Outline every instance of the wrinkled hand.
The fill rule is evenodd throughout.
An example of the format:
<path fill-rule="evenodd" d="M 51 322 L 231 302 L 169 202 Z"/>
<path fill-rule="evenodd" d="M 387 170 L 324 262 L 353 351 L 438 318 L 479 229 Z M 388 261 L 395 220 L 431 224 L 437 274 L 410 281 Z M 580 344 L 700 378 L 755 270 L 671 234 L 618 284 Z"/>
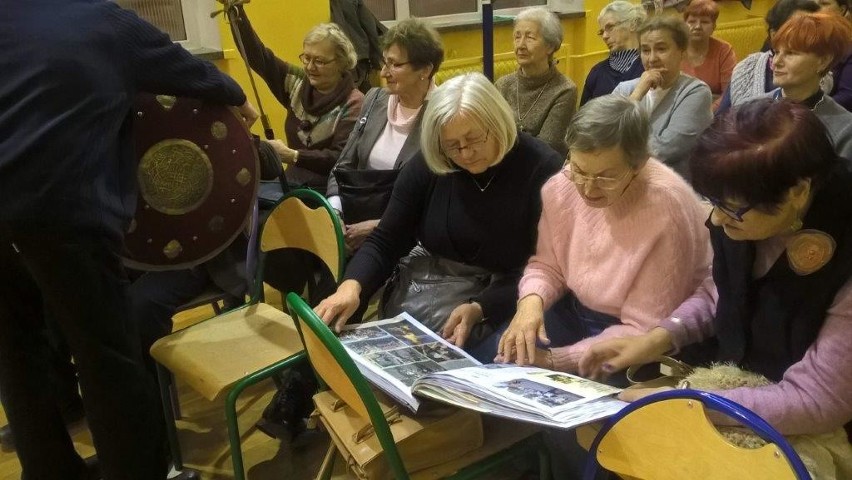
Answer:
<path fill-rule="evenodd" d="M 587 350 L 580 359 L 578 364 L 580 376 L 597 380 L 633 365 L 639 365 L 649 363 L 672 348 L 672 339 L 667 330 L 658 327 L 643 335 L 632 337 L 617 338 L 596 343 Z"/>
<path fill-rule="evenodd" d="M 663 83 L 664 79 L 664 74 L 668 71 L 665 69 L 650 69 L 643 72 L 637 85 L 631 95 L 634 100 L 642 100 L 649 90 L 660 87 Z"/>
<path fill-rule="evenodd" d="M 498 354 L 494 362 L 507 363 L 514 361 L 519 365 L 532 365 L 540 355 L 537 356 L 536 339 L 545 345 L 549 345 L 550 341 L 546 334 L 543 313 L 543 300 L 537 295 L 529 295 L 519 301 L 517 311 L 509 326 L 500 339 L 498 347 Z"/>
<path fill-rule="evenodd" d="M 664 391 L 673 390 L 673 387 L 659 387 L 655 388 L 624 389 L 618 396 L 619 399 L 626 402 L 631 402 L 639 400 L 647 396 Z"/>
<path fill-rule="evenodd" d="M 361 288 L 360 284 L 354 280 L 346 280 L 340 285 L 335 293 L 320 302 L 314 309 L 315 313 L 321 318 L 326 325 L 332 326 L 335 331 L 339 333 L 348 320 L 357 309 L 360 303 L 359 297 Z"/>
<path fill-rule="evenodd" d="M 286 143 L 280 139 L 276 139 L 267 141 L 273 148 L 283 163 L 291 164 L 296 157 L 297 151 L 288 147 Z"/>
<path fill-rule="evenodd" d="M 251 127 L 256 121 L 259 117 L 259 114 L 253 105 L 247 100 L 238 108 L 239 112 L 247 126 Z"/>
<path fill-rule="evenodd" d="M 379 220 L 369 220 L 349 225 L 346 225 L 346 230 L 344 236 L 345 243 L 347 248 L 347 252 L 351 254 L 355 251 L 360 248 L 366 239 L 378 225 Z"/>
<path fill-rule="evenodd" d="M 450 314 L 442 330 L 441 335 L 450 342 L 459 347 L 463 347 L 471 332 L 474 326 L 483 319 L 483 313 L 481 305 L 475 302 L 458 305 Z"/>

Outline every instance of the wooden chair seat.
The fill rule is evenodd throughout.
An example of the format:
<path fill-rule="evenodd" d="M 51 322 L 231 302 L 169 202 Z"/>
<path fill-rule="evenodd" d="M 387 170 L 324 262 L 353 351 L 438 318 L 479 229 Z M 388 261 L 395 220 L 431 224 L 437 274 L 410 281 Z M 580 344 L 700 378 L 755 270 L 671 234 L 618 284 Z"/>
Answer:
<path fill-rule="evenodd" d="M 302 351 L 303 347 L 294 323 L 290 316 L 267 304 L 259 303 L 234 310 L 160 339 L 151 347 L 151 353 L 155 360 L 183 380 L 208 400 L 214 400 L 238 381 L 250 374 Z"/>

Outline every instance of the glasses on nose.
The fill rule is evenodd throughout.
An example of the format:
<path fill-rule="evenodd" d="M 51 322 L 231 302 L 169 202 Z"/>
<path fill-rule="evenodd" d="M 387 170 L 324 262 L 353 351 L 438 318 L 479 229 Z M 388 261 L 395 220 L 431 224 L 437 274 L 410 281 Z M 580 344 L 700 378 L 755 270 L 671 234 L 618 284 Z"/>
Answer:
<path fill-rule="evenodd" d="M 380 61 L 380 69 L 384 69 L 386 68 L 393 71 L 397 71 L 401 69 L 406 65 L 410 64 L 410 61 L 402 62 L 396 62 L 383 58 Z"/>
<path fill-rule="evenodd" d="M 466 142 L 466 145 L 462 146 L 456 146 L 448 148 L 441 147 L 445 156 L 451 159 L 455 159 L 461 156 L 462 152 L 466 150 L 471 152 L 478 151 L 485 143 L 488 139 L 490 133 L 486 132 L 483 136 L 477 139 Z"/>
<path fill-rule="evenodd" d="M 618 26 L 626 22 L 627 21 L 623 20 L 617 22 L 605 25 L 603 28 L 598 30 L 597 33 L 598 36 L 602 36 L 605 34 L 611 34 L 614 29 Z"/>
<path fill-rule="evenodd" d="M 576 166 L 571 162 L 569 157 L 562 172 L 569 180 L 579 186 L 583 186 L 589 184 L 593 184 L 602 190 L 613 190 L 618 189 L 622 182 L 632 171 L 628 169 L 621 174 L 615 177 L 597 176 L 584 174 L 576 170 Z"/>
<path fill-rule="evenodd" d="M 311 64 L 318 68 L 323 68 L 334 62 L 337 59 L 323 59 L 319 57 L 314 57 L 307 55 L 303 53 L 298 57 L 305 67 L 307 67 Z"/>
<path fill-rule="evenodd" d="M 743 222 L 743 215 L 744 215 L 754 207 L 750 205 L 748 205 L 736 208 L 731 208 L 725 205 L 721 200 L 709 197 L 704 197 L 713 207 L 715 209 L 720 211 L 737 222 Z"/>

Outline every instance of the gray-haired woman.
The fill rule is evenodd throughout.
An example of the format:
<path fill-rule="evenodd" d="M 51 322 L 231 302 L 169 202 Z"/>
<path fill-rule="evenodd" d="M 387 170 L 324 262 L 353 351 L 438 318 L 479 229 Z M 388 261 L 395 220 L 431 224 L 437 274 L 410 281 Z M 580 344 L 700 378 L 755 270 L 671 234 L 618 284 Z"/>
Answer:
<path fill-rule="evenodd" d="M 459 346 L 472 347 L 467 341 L 474 327 L 493 329 L 508 321 L 514 312 L 517 284 L 522 268 L 533 249 L 536 226 L 540 210 L 540 190 L 545 181 L 559 170 L 560 156 L 538 139 L 517 130 L 511 108 L 499 95 L 494 86 L 481 74 L 467 74 L 450 79 L 432 93 L 424 115 L 421 142 L 422 151 L 401 171 L 388 206 L 378 226 L 348 264 L 344 279 L 335 293 L 321 302 L 315 309 L 325 322 L 339 330 L 356 310 L 363 298 L 368 298 L 386 281 L 397 264 L 418 242 L 432 255 L 486 270 L 497 277 L 482 292 L 458 305 L 436 330 Z M 495 352 L 491 352 L 474 353 L 478 358 L 490 360 Z"/>
<path fill-rule="evenodd" d="M 583 89 L 580 104 L 582 106 L 592 99 L 612 93 L 614 89 L 620 82 L 638 78 L 644 72 L 644 68 L 639 58 L 637 30 L 645 20 L 646 14 L 641 5 L 635 5 L 625 0 L 617 0 L 606 5 L 601 11 L 597 20 L 599 27 L 598 34 L 606 45 L 610 52 L 609 57 L 595 65 L 588 74 Z"/>
<path fill-rule="evenodd" d="M 288 165 L 286 172 L 289 183 L 322 189 L 355 124 L 364 96 L 355 86 L 350 71 L 355 66 L 357 59 L 353 45 L 337 24 L 326 23 L 314 26 L 303 39 L 303 52 L 299 57 L 301 65 L 285 62 L 264 45 L 253 29 L 243 8 L 239 5 L 237 25 L 249 64 L 265 81 L 273 94 L 285 108 L 288 114 L 284 123 L 285 140 L 275 139 L 269 142 L 284 163 Z"/>
<path fill-rule="evenodd" d="M 565 154 L 567 150 L 564 141 L 564 135 L 575 109 L 577 90 L 575 83 L 555 68 L 554 54 L 561 46 L 563 37 L 562 26 L 557 16 L 541 6 L 522 10 L 515 19 L 513 32 L 515 56 L 519 67 L 517 71 L 498 79 L 496 83 L 497 88 L 513 109 L 518 126 L 521 130 L 539 138 L 547 143 L 561 154 Z"/>
<path fill-rule="evenodd" d="M 708 214 L 689 185 L 679 176 L 648 154 L 649 119 L 639 103 L 619 95 L 609 95 L 593 100 L 579 110 L 568 132 L 570 155 L 560 175 L 553 176 L 542 189 L 543 210 L 538 230 L 537 247 L 520 280 L 517 312 L 500 343 L 498 360 L 528 363 L 569 372 L 577 372 L 579 358 L 590 346 L 609 338 L 641 335 L 652 328 L 692 293 L 708 271 L 710 260 L 709 238 L 704 223 Z"/>

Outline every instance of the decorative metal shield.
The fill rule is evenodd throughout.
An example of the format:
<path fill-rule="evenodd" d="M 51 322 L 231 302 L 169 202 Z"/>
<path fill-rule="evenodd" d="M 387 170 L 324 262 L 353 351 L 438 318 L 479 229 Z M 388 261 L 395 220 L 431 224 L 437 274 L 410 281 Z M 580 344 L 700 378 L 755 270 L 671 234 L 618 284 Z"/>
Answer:
<path fill-rule="evenodd" d="M 188 268 L 207 261 L 225 249 L 244 228 L 250 216 L 258 187 L 259 167 L 257 155 L 249 132 L 238 112 L 232 107 L 211 104 L 194 99 L 140 93 L 136 100 L 134 130 L 138 169 L 139 198 L 136 212 L 125 238 L 126 249 L 125 264 L 132 268 L 143 270 L 171 270 Z"/>

